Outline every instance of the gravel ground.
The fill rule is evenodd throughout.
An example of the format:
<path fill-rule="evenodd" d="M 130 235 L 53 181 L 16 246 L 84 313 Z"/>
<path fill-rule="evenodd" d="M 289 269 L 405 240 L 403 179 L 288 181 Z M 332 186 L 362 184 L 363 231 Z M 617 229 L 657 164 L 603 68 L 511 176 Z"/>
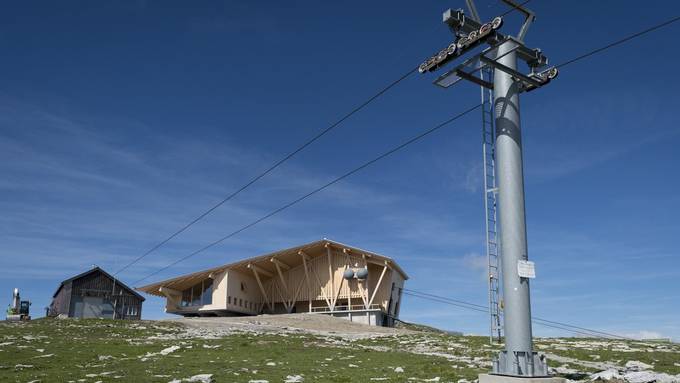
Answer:
<path fill-rule="evenodd" d="M 284 314 L 282 315 L 268 315 L 233 317 L 202 317 L 170 319 L 168 321 L 182 324 L 190 328 L 206 331 L 215 331 L 222 334 L 232 331 L 249 331 L 271 333 L 279 333 L 283 331 L 293 333 L 306 333 L 323 336 L 340 336 L 351 339 L 357 339 L 372 338 L 382 336 L 405 335 L 414 333 L 410 330 L 366 325 L 353 322 L 347 320 L 319 314 Z"/>

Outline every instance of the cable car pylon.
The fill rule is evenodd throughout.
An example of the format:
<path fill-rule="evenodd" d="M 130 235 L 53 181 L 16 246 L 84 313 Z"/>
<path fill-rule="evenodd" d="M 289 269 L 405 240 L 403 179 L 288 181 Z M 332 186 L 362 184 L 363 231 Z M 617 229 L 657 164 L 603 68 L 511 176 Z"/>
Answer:
<path fill-rule="evenodd" d="M 548 67 L 548 60 L 539 49 L 526 47 L 524 38 L 535 17 L 534 13 L 511 0 L 502 1 L 524 15 L 524 21 L 516 36 L 502 35 L 503 16 L 497 16 L 485 23 L 481 22 L 473 0 L 467 0 L 470 17 L 461 10 L 446 10 L 442 18 L 456 38 L 452 43 L 419 65 L 419 73 L 434 72 L 465 55 L 469 57 L 434 81 L 435 85 L 447 88 L 465 79 L 482 87 L 482 106 L 484 173 L 484 199 L 485 203 L 487 255 L 489 268 L 489 300 L 491 320 L 490 339 L 501 338 L 500 311 L 500 295 L 502 291 L 504 349 L 494 358 L 491 374 L 480 374 L 480 383 L 514 382 L 538 379 L 553 382 L 566 382 L 563 378 L 549 377 L 546 357 L 533 351 L 529 280 L 535 277 L 534 263 L 528 260 L 519 95 L 524 92 L 533 91 L 547 84 L 558 75 L 557 67 Z M 518 61 L 523 61 L 529 69 L 528 74 L 518 70 Z M 474 49 L 486 44 L 481 52 L 473 53 Z"/>

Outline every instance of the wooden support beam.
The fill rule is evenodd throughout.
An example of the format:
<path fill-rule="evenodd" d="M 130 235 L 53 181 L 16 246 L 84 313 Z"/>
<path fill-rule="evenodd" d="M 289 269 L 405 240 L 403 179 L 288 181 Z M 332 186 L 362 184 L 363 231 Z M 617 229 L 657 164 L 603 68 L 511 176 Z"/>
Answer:
<path fill-rule="evenodd" d="M 297 301 L 297 297 L 298 297 L 301 290 L 302 284 L 303 286 L 304 281 L 300 281 L 300 282 L 293 298 L 289 305 L 290 310 L 289 311 L 289 312 L 293 310 L 292 309 Z"/>
<path fill-rule="evenodd" d="M 343 277 L 340 282 L 339 286 L 335 295 L 334 294 L 333 303 L 333 309 L 334 309 L 337 303 L 342 287 L 344 281 L 345 281 L 344 277 Z M 347 270 L 347 266 L 346 265 L 345 270 Z"/>
<path fill-rule="evenodd" d="M 328 265 L 329 276 L 330 290 L 332 294 L 335 291 L 334 286 L 334 276 L 332 266 L 332 253 L 331 248 L 329 243 L 326 243 L 324 246 L 326 249 Z M 331 295 L 331 306 L 330 304 L 331 311 L 334 311 L 335 305 L 335 301 Z"/>
<path fill-rule="evenodd" d="M 265 301 L 268 305 L 271 311 L 273 312 L 273 308 L 271 303 L 270 300 L 267 295 L 266 291 L 263 285 L 259 276 L 259 271 L 260 271 L 259 267 L 256 266 L 252 264 L 248 264 L 247 268 L 250 268 L 253 272 L 257 282 L 260 288 L 260 290 Z"/>
<path fill-rule="evenodd" d="M 364 289 L 363 287 L 364 281 L 360 280 L 357 280 L 357 285 L 363 302 L 366 309 L 368 309 L 368 289 Z"/>
<path fill-rule="evenodd" d="M 312 298 L 310 281 L 308 271 L 307 263 L 308 255 L 303 252 L 304 251 L 299 251 L 298 254 L 302 257 L 304 270 L 305 274 L 305 280 L 307 285 L 308 291 L 309 312 L 313 311 L 312 310 Z"/>
<path fill-rule="evenodd" d="M 282 286 L 285 290 L 287 294 L 288 292 L 288 287 L 285 281 L 285 279 L 282 271 L 281 270 L 282 266 L 280 265 L 282 264 L 289 268 L 288 266 L 279 261 L 272 258 L 271 260 L 275 265 L 277 272 L 278 275 L 282 284 Z"/>
<path fill-rule="evenodd" d="M 286 270 L 290 270 L 291 268 L 292 267 L 283 262 L 275 258 L 271 258 L 270 261 L 273 263 Z"/>
<path fill-rule="evenodd" d="M 289 308 L 288 303 L 286 299 L 283 295 L 281 291 L 281 289 L 276 289 L 287 312 L 288 311 L 289 313 Z M 272 291 L 275 287 L 273 283 L 272 282 Z M 273 298 L 273 293 L 272 296 Z"/>
<path fill-rule="evenodd" d="M 348 310 L 350 310 L 351 312 L 352 306 L 351 302 L 352 290 L 351 279 L 349 280 L 347 280 L 348 290 Z"/>
<path fill-rule="evenodd" d="M 361 294 L 363 303 L 364 303 L 366 309 L 369 309 L 369 304 L 368 302 L 369 298 L 369 294 L 368 279 L 364 279 L 366 280 L 358 281 L 358 286 L 360 286 Z M 362 253 L 362 258 L 364 262 L 364 268 L 368 270 L 368 263 L 367 258 L 370 258 L 370 254 L 368 254 Z M 365 282 L 365 289 L 363 289 L 364 284 Z M 365 290 L 365 295 L 364 293 Z"/>
<path fill-rule="evenodd" d="M 268 271 L 263 269 L 255 264 L 250 263 L 246 266 L 249 268 L 257 271 L 258 273 L 270 278 L 274 276 L 275 275 Z"/>
<path fill-rule="evenodd" d="M 370 258 L 365 260 L 367 264 L 368 263 L 374 264 L 376 265 L 383 266 L 387 265 L 389 269 L 391 267 L 388 260 L 381 261 L 376 259 L 370 259 Z"/>
<path fill-rule="evenodd" d="M 324 288 L 323 287 L 317 274 L 314 270 L 312 270 L 312 274 L 313 274 L 320 288 L 321 292 L 321 293 L 329 308 L 330 310 L 331 306 L 331 302 L 329 298 L 328 298 Z M 307 254 L 302 251 L 299 251 L 298 254 L 300 254 L 303 258 L 303 262 L 305 266 L 305 270 L 307 270 L 307 261 L 311 259 L 310 258 Z M 310 291 L 310 302 L 311 300 L 311 289 Z"/>
<path fill-rule="evenodd" d="M 368 310 L 372 304 L 379 289 L 382 283 L 383 278 L 388 268 L 387 263 L 386 261 L 378 281 L 375 287 L 372 295 L 368 303 L 367 308 Z"/>

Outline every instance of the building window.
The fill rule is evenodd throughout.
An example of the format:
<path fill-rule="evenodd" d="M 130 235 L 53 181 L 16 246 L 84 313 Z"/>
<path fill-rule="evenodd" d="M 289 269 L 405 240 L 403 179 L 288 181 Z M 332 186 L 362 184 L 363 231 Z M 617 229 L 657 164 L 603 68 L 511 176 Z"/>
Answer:
<path fill-rule="evenodd" d="M 186 307 L 191 305 L 191 289 L 187 289 L 182 292 L 182 296 L 181 305 L 182 307 Z"/>
<path fill-rule="evenodd" d="M 231 305 L 232 301 L 232 297 L 230 296 L 228 296 L 228 304 Z"/>
<path fill-rule="evenodd" d="M 203 288 L 202 292 L 201 299 L 203 305 L 207 305 L 212 304 L 213 283 L 213 279 L 207 279 L 203 281 Z"/>
<path fill-rule="evenodd" d="M 242 307 L 243 307 L 243 301 L 240 297 L 239 299 L 239 306 Z"/>
<path fill-rule="evenodd" d="M 206 305 L 212 304 L 213 283 L 213 279 L 207 279 L 200 282 L 193 286 L 182 291 L 182 299 L 180 305 L 184 307 Z"/>
<path fill-rule="evenodd" d="M 192 306 L 196 306 L 201 305 L 201 299 L 202 287 L 200 283 L 192 287 L 192 299 L 191 304 Z"/>
<path fill-rule="evenodd" d="M 126 310 L 126 315 L 130 316 L 134 316 L 138 315 L 137 308 L 136 306 L 128 306 Z"/>

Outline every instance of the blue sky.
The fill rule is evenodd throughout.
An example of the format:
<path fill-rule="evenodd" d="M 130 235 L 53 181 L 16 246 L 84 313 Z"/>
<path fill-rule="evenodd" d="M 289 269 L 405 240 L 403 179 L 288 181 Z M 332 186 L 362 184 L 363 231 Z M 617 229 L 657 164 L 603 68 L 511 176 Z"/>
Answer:
<path fill-rule="evenodd" d="M 142 1 L 113 2 L 62 1 L 9 3 L 0 16 L 0 207 L 0 290 L 9 304 L 11 287 L 20 287 L 38 315 L 60 281 L 97 264 L 113 272 L 209 207 L 451 40 L 451 34 L 440 22 L 443 9 L 462 7 L 464 2 L 198 2 Z M 680 313 L 678 232 L 680 133 L 675 116 L 678 106 L 675 46 L 680 27 L 676 25 L 566 67 L 550 86 L 522 96 L 529 248 L 529 257 L 536 262 L 538 277 L 532 283 L 532 306 L 536 316 L 627 335 L 680 337 Z M 473 114 L 273 218 L 159 275 L 159 279 L 326 237 L 393 256 L 410 275 L 409 288 L 484 304 L 486 298 L 479 113 Z M 172 242 L 120 276 L 128 283 L 230 232 L 478 102 L 479 88 L 465 83 L 445 92 L 431 85 L 432 75 L 413 75 L 376 102 Z M 557 63 L 680 13 L 680 4 L 663 1 L 634 2 L 598 1 L 581 10 L 567 2 L 536 0 L 529 3 L 539 16 L 526 39 Z M 401 311 L 404 319 L 471 333 L 487 333 L 486 316 L 408 297 Z M 145 318 L 163 318 L 162 301 L 150 296 L 144 306 Z M 506 9 L 497 1 L 477 1 L 482 16 L 489 19 Z M 536 325 L 536 335 L 571 335 Z M 515 31 L 518 14 L 509 15 L 504 31 Z"/>

